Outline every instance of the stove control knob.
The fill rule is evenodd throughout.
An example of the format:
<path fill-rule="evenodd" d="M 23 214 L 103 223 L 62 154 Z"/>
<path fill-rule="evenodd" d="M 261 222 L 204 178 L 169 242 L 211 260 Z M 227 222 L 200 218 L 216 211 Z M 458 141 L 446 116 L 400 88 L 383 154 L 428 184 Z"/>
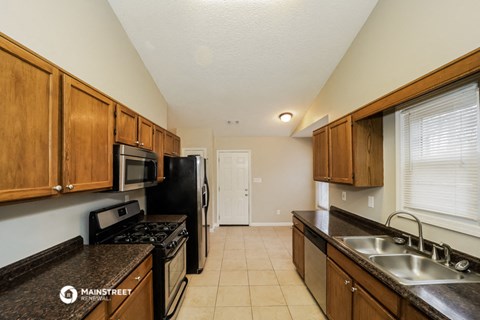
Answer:
<path fill-rule="evenodd" d="M 177 246 L 177 242 L 174 240 L 168 244 L 167 247 L 169 249 L 175 248 Z"/>
<path fill-rule="evenodd" d="M 185 237 L 188 236 L 188 231 L 184 228 L 180 233 L 180 235 Z"/>

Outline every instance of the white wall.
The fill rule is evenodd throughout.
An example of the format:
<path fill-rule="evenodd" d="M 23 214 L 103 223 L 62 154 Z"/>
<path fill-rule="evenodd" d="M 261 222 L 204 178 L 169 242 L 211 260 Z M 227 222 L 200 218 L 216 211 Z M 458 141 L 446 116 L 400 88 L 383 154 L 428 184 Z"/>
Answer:
<path fill-rule="evenodd" d="M 167 104 L 150 76 L 110 7 L 105 0 L 87 0 L 75 1 L 53 0 L 0 0 L 0 31 L 107 94 L 130 107 L 160 125 L 166 127 Z M 92 210 L 125 200 L 123 195 L 84 193 L 70 195 L 18 204 L 0 206 L 0 267 L 8 264 L 76 236 L 81 235 L 88 240 L 88 213 Z M 144 191 L 129 192 L 130 199 L 137 198 L 143 202 Z"/>
<path fill-rule="evenodd" d="M 467 0 L 456 2 L 445 0 L 401 0 L 380 0 L 376 7 L 341 62 L 320 92 L 302 122 L 299 129 L 307 126 L 327 114 L 333 120 L 362 106 L 371 101 L 477 48 L 480 44 L 480 21 L 477 16 L 480 9 L 480 0 Z M 385 222 L 388 214 L 396 209 L 395 196 L 396 192 L 395 171 L 395 118 L 390 114 L 384 118 L 384 156 L 385 184 L 383 188 L 369 188 L 363 189 L 331 184 L 330 189 L 330 204 L 364 216 L 376 221 Z M 480 257 L 480 238 L 425 225 L 425 237 L 435 241 L 449 243 L 452 247 Z M 396 219 L 392 225 L 412 233 L 417 234 L 415 225 L 404 219 Z M 367 198 L 370 194 L 375 197 L 375 208 L 367 208 Z M 341 201 L 341 191 L 347 191 L 347 201 Z"/>
<path fill-rule="evenodd" d="M 252 224 L 285 223 L 291 223 L 291 210 L 313 209 L 315 202 L 313 175 L 312 147 L 310 138 L 270 137 L 215 137 L 215 150 L 250 150 L 252 159 L 251 166 L 252 178 L 262 178 L 262 183 L 251 183 L 252 188 L 251 195 Z M 280 215 L 275 214 L 280 209 Z"/>

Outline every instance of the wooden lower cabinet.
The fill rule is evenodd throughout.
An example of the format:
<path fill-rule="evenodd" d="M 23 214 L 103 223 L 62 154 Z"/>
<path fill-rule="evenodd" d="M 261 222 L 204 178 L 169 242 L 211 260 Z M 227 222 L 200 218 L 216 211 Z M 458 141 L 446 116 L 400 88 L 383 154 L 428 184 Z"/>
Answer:
<path fill-rule="evenodd" d="M 92 311 L 83 319 L 86 320 L 105 320 L 107 316 L 107 305 L 106 301 L 103 301 Z"/>
<path fill-rule="evenodd" d="M 327 264 L 327 315 L 330 320 L 350 320 L 348 319 L 363 320 L 378 319 L 383 320 L 400 318 L 401 312 L 402 299 L 397 294 L 377 280 L 332 246 L 328 245 L 327 250 L 328 257 Z"/>
<path fill-rule="evenodd" d="M 142 281 L 135 289 L 132 294 L 128 297 L 110 318 L 110 320 L 137 320 L 135 319 L 152 320 L 153 318 L 153 289 L 152 272 L 150 271 L 147 275 Z"/>
<path fill-rule="evenodd" d="M 292 256 L 293 262 L 299 275 L 304 279 L 304 267 L 305 263 L 304 254 L 304 235 L 303 231 L 304 226 L 299 220 L 293 217 L 292 240 Z"/>
<path fill-rule="evenodd" d="M 363 288 L 357 284 L 355 284 L 353 295 L 353 320 L 361 320 L 380 319 L 391 320 L 396 319 L 384 308 L 367 292 Z"/>
<path fill-rule="evenodd" d="M 401 319 L 404 320 L 426 320 L 431 319 L 406 301 L 405 300 L 403 306 L 402 311 L 402 315 Z"/>
<path fill-rule="evenodd" d="M 330 320 L 347 320 L 352 318 L 352 297 L 351 284 L 353 280 L 342 270 L 334 263 L 328 259 L 327 262 L 327 314 Z"/>

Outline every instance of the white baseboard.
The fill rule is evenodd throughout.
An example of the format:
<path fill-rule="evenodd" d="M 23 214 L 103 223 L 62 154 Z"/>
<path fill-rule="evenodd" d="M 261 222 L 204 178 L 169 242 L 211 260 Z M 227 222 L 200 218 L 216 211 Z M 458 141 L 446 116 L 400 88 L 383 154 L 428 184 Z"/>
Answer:
<path fill-rule="evenodd" d="M 265 226 L 292 226 L 292 222 L 255 222 L 257 223 L 252 222 L 251 224 L 250 222 L 250 226 L 256 227 Z"/>

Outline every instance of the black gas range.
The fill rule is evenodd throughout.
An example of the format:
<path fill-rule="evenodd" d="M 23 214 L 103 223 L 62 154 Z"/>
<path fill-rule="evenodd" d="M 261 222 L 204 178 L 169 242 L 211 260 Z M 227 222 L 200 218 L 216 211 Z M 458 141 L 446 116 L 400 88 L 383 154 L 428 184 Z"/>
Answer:
<path fill-rule="evenodd" d="M 151 244 L 155 246 L 153 253 L 153 270 L 154 312 L 156 320 L 175 319 L 178 313 L 188 281 L 186 277 L 186 243 L 188 236 L 185 220 L 187 216 L 164 216 L 158 215 L 146 217 L 137 200 L 124 203 L 93 211 L 89 214 L 89 238 L 90 244 Z"/>

